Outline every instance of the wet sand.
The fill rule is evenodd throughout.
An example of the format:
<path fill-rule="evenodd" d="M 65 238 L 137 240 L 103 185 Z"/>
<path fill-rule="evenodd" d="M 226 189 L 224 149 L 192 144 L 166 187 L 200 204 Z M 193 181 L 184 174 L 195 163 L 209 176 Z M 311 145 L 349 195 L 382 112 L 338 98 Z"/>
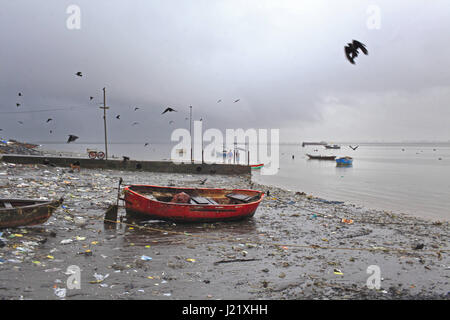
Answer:
<path fill-rule="evenodd" d="M 186 299 L 190 300 L 247 299 L 448 299 L 450 270 L 448 251 L 449 224 L 436 222 L 333 202 L 252 183 L 249 176 L 193 175 L 82 169 L 80 173 L 69 173 L 68 169 L 41 165 L 10 165 L 0 162 L 0 197 L 65 199 L 63 207 L 57 209 L 48 222 L 39 226 L 0 230 L 4 245 L 0 250 L 0 299 Z M 108 205 L 115 202 L 119 177 L 123 178 L 125 184 L 145 184 L 191 186 L 200 186 L 200 181 L 207 178 L 203 187 L 252 188 L 271 192 L 262 202 L 253 218 L 244 221 L 225 223 L 186 224 L 156 221 L 133 221 L 125 216 L 123 222 L 112 229 L 105 228 L 102 218 Z M 366 284 L 368 277 L 367 268 L 372 265 L 380 266 L 382 280 L 380 289 L 369 289 Z M 81 271 L 80 289 L 67 289 L 66 281 L 70 276 L 66 269 L 72 265 L 78 266 Z M 341 218 L 352 219 L 352 224 L 342 223 Z M 424 245 L 422 249 L 413 249 L 420 244 Z M 120 209 L 118 214 L 125 215 L 124 209 Z M 65 287 L 65 298 L 61 293 Z"/>

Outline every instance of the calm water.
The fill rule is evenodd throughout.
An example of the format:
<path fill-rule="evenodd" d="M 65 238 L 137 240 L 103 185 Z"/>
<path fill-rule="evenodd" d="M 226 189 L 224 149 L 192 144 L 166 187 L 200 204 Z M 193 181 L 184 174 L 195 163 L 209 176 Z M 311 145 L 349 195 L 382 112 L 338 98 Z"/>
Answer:
<path fill-rule="evenodd" d="M 276 175 L 262 175 L 254 169 L 254 181 L 268 185 L 272 185 L 295 191 L 300 191 L 330 200 L 343 201 L 366 207 L 413 214 L 417 216 L 441 220 L 450 220 L 450 143 L 430 144 L 408 144 L 361 144 L 355 152 L 346 145 L 342 145 L 341 150 L 327 150 L 322 146 L 308 146 L 303 148 L 299 145 L 280 145 L 280 167 Z M 172 145 L 164 144 L 154 144 L 146 147 L 142 144 L 110 144 L 108 155 L 120 157 L 126 155 L 133 159 L 142 160 L 154 160 L 169 159 Z M 343 156 L 347 155 L 354 158 L 353 165 L 349 167 L 337 167 L 334 161 L 309 160 L 304 154 L 315 154 Z M 60 145 L 44 145 L 43 149 L 79 152 L 86 155 L 86 148 L 94 148 L 105 149 L 100 145 L 62 144 Z"/>
<path fill-rule="evenodd" d="M 273 176 L 255 175 L 255 181 L 297 191 L 301 191 L 330 200 L 344 201 L 368 207 L 412 214 L 417 216 L 443 220 L 450 220 L 450 144 L 400 144 L 370 145 L 360 145 L 356 152 L 344 144 L 340 150 L 327 150 L 321 146 L 308 146 L 304 148 L 296 146 L 285 146 L 280 149 L 280 168 L 278 174 Z M 327 161 L 309 160 L 304 153 L 343 156 L 349 155 L 354 158 L 353 165 L 349 167 L 337 167 L 334 161 Z"/>

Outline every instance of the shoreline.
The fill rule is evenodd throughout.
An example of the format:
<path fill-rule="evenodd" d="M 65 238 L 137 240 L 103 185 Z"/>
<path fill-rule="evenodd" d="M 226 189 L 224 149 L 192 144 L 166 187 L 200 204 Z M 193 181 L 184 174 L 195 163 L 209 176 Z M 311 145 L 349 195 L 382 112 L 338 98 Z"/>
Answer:
<path fill-rule="evenodd" d="M 82 169 L 80 173 L 69 173 L 66 168 L 38 165 L 22 165 L 10 166 L 0 163 L 0 197 L 41 197 L 56 198 L 65 194 L 65 202 L 44 225 L 2 230 L 6 245 L 0 249 L 0 270 L 5 277 L 0 295 L 1 299 L 60 299 L 52 287 L 64 288 L 67 279 L 66 270 L 69 265 L 80 266 L 81 274 L 81 290 L 68 290 L 64 299 L 188 299 L 198 300 L 231 299 L 395 299 L 448 299 L 448 271 L 450 267 L 448 256 L 449 223 L 435 223 L 404 215 L 397 215 L 351 205 L 326 201 L 274 187 L 268 187 L 252 183 L 250 175 L 236 176 L 142 172 L 131 172 L 103 169 Z M 134 221 L 124 217 L 125 224 L 118 224 L 115 229 L 105 229 L 102 220 L 106 207 L 116 200 L 118 177 L 123 177 L 125 183 L 190 186 L 199 186 L 202 180 L 207 179 L 203 187 L 246 188 L 258 188 L 271 193 L 263 200 L 252 219 L 230 223 L 179 224 L 157 221 Z M 368 277 L 367 268 L 372 265 L 379 265 L 382 279 L 380 289 L 368 289 L 366 282 Z M 250 261 L 221 264 L 215 264 L 219 261 L 242 259 Z M 95 273 L 107 278 L 96 283 Z M 341 222 L 342 218 L 352 220 L 351 224 Z M 424 244 L 422 249 L 414 249 L 417 244 Z M 150 261 L 141 260 L 143 256 L 151 257 Z"/>
<path fill-rule="evenodd" d="M 378 207 L 379 208 L 369 205 L 365 205 L 360 203 L 356 203 L 352 201 L 338 200 L 330 200 L 329 197 L 316 195 L 312 193 L 308 193 L 303 191 L 294 191 L 289 189 L 289 188 L 277 185 L 271 185 L 254 182 L 259 185 L 263 186 L 267 189 L 275 188 L 281 190 L 292 193 L 302 193 L 313 198 L 320 199 L 327 201 L 336 202 L 340 202 L 357 207 L 364 208 L 368 210 L 374 210 L 387 213 L 398 215 L 403 215 L 407 217 L 415 218 L 421 220 L 425 220 L 431 222 L 450 222 L 450 217 L 433 217 L 422 215 L 412 213 L 401 210 L 394 209 L 390 209 Z"/>

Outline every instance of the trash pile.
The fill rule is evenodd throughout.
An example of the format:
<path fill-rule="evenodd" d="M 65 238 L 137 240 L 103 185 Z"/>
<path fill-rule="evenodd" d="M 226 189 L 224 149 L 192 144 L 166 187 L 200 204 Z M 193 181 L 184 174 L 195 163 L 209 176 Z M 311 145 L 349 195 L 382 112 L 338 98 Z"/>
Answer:
<path fill-rule="evenodd" d="M 117 201 L 118 190 L 117 183 L 121 177 L 125 184 L 148 184 L 166 186 L 197 186 L 252 189 L 267 190 L 267 186 L 253 184 L 245 176 L 197 175 L 84 169 L 79 172 L 49 165 L 23 165 L 0 162 L 0 198 L 29 198 L 49 200 L 64 197 L 64 202 L 47 222 L 36 226 L 4 229 L 0 231 L 0 272 L 3 276 L 1 299 L 286 299 L 354 299 L 449 298 L 442 295 L 448 292 L 448 223 L 432 223 L 386 212 L 380 212 L 335 201 L 329 201 L 272 187 L 253 218 L 247 221 L 223 223 L 181 224 L 151 220 L 131 220 L 120 207 L 120 222 L 111 228 L 105 226 L 103 220 L 106 208 Z M 381 268 L 380 289 L 372 290 L 367 287 L 368 267 L 376 264 Z M 179 195 L 176 200 L 186 201 L 185 196 Z"/>
<path fill-rule="evenodd" d="M 39 146 L 38 145 L 27 143 L 20 142 L 15 140 L 6 140 L 0 139 L 0 154 L 10 154 L 31 155 L 42 155 L 42 152 L 34 149 Z"/>

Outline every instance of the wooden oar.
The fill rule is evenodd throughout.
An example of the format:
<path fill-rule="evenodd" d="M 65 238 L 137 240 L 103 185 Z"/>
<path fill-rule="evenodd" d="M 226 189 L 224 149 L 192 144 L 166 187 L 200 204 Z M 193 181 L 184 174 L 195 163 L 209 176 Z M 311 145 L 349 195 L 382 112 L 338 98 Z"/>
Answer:
<path fill-rule="evenodd" d="M 123 180 L 121 177 L 119 180 L 118 191 L 117 200 L 116 204 L 110 205 L 106 212 L 105 211 L 105 215 L 104 219 L 109 221 L 103 221 L 106 223 L 111 223 L 111 221 L 117 221 L 117 216 L 119 204 L 120 192 L 120 187 L 123 181 Z"/>

